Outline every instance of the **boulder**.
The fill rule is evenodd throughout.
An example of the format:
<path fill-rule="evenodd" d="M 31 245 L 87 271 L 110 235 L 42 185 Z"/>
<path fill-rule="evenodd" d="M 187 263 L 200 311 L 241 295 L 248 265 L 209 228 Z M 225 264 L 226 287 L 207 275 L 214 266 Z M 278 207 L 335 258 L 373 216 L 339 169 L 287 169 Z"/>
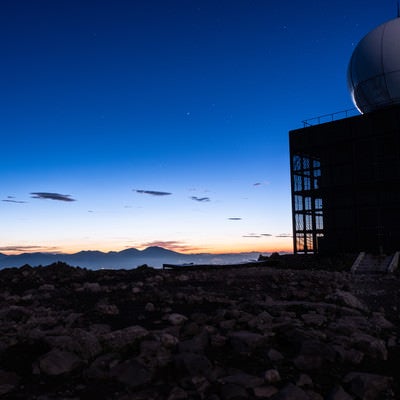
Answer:
<path fill-rule="evenodd" d="M 173 314 L 169 314 L 166 318 L 172 325 L 181 325 L 189 319 L 185 316 L 181 314 L 175 313 L 171 313 Z"/>
<path fill-rule="evenodd" d="M 110 332 L 102 335 L 100 338 L 101 343 L 106 347 L 114 351 L 119 351 L 125 349 L 123 348 L 131 347 L 148 335 L 149 331 L 139 325 L 135 325 L 123 329 Z"/>
<path fill-rule="evenodd" d="M 302 373 L 299 377 L 296 382 L 296 385 L 299 387 L 311 387 L 313 386 L 313 382 L 310 376 L 306 374 Z"/>
<path fill-rule="evenodd" d="M 284 357 L 281 352 L 273 348 L 272 348 L 268 351 L 267 355 L 269 359 L 270 360 L 274 362 L 278 361 L 282 361 L 284 358 Z"/>
<path fill-rule="evenodd" d="M 180 352 L 184 352 L 203 353 L 208 345 L 209 341 L 209 336 L 206 331 L 203 331 L 202 333 L 195 336 L 191 339 L 185 340 L 180 342 L 178 346 L 178 351 Z"/>
<path fill-rule="evenodd" d="M 249 398 L 246 390 L 244 387 L 231 383 L 229 383 L 222 386 L 220 390 L 220 396 L 222 400 L 240 400 L 247 399 Z"/>
<path fill-rule="evenodd" d="M 84 374 L 85 377 L 92 380 L 100 380 L 104 381 L 110 378 L 110 369 L 117 365 L 120 361 L 120 356 L 116 353 L 107 353 L 102 355 L 101 355 L 95 359 L 85 371 Z"/>
<path fill-rule="evenodd" d="M 0 370 L 0 396 L 1 396 L 8 393 L 13 391 L 13 390 L 17 389 L 20 379 L 18 375 L 16 373 L 8 371 Z"/>
<path fill-rule="evenodd" d="M 264 377 L 265 381 L 270 384 L 276 383 L 280 381 L 281 379 L 279 371 L 275 369 L 270 369 L 266 371 L 265 370 Z"/>
<path fill-rule="evenodd" d="M 69 336 L 62 335 L 58 336 L 48 336 L 44 337 L 45 342 L 49 344 L 52 347 L 67 351 L 72 352 L 76 354 L 83 359 L 86 360 L 92 359 L 102 352 L 102 348 L 97 338 L 93 333 L 86 331 L 82 329 L 74 329 Z"/>
<path fill-rule="evenodd" d="M 222 377 L 218 379 L 219 382 L 223 384 L 233 384 L 245 387 L 246 388 L 254 388 L 260 386 L 264 384 L 264 380 L 261 378 L 257 376 L 251 375 L 244 372 L 238 372 L 238 373 L 231 375 Z"/>
<path fill-rule="evenodd" d="M 102 301 L 100 301 L 100 302 L 96 304 L 95 308 L 98 313 L 105 315 L 111 316 L 118 315 L 120 312 L 116 304 L 109 304 Z"/>
<path fill-rule="evenodd" d="M 254 388 L 253 390 L 254 396 L 258 399 L 269 399 L 278 392 L 278 389 L 274 386 L 269 385 L 265 386 L 259 386 Z"/>
<path fill-rule="evenodd" d="M 165 348 L 171 349 L 175 347 L 179 342 L 179 339 L 175 336 L 169 333 L 165 332 L 161 332 L 158 336 L 160 341 Z"/>
<path fill-rule="evenodd" d="M 85 282 L 82 287 L 82 289 L 93 293 L 97 293 L 101 291 L 102 289 L 99 283 L 97 282 Z"/>
<path fill-rule="evenodd" d="M 362 351 L 372 358 L 379 360 L 387 360 L 388 356 L 388 353 L 385 342 L 382 340 L 372 336 L 365 333 L 354 333 L 351 338 L 353 342 L 354 347 Z"/>
<path fill-rule="evenodd" d="M 273 400 L 311 400 L 310 398 L 305 391 L 291 383 L 289 383 L 282 389 L 273 397 Z"/>
<path fill-rule="evenodd" d="M 117 380 L 119 382 L 131 388 L 135 389 L 142 386 L 150 384 L 152 377 L 152 373 L 141 363 L 134 359 L 129 359 L 117 365 L 110 369 L 110 376 Z"/>
<path fill-rule="evenodd" d="M 329 345 L 319 341 L 315 340 L 307 340 L 302 343 L 300 351 L 298 355 L 294 360 L 294 364 L 299 370 L 306 371 L 316 370 L 320 368 L 328 363 L 333 363 L 336 358 L 336 353 L 334 348 Z"/>
<path fill-rule="evenodd" d="M 73 353 L 56 349 L 54 349 L 42 356 L 39 360 L 39 365 L 40 371 L 46 375 L 55 376 L 66 374 L 70 373 L 82 365 L 82 361 L 78 356 Z"/>
<path fill-rule="evenodd" d="M 145 305 L 145 311 L 148 312 L 153 312 L 155 311 L 155 307 L 153 303 L 149 302 Z"/>
<path fill-rule="evenodd" d="M 342 386 L 339 385 L 332 389 L 327 396 L 326 400 L 354 400 L 354 398 L 344 390 Z"/>
<path fill-rule="evenodd" d="M 391 391 L 391 384 L 392 380 L 390 377 L 374 374 L 359 372 L 351 372 L 345 376 L 343 381 L 347 384 L 349 392 L 360 398 L 364 400 L 378 400 Z"/>
<path fill-rule="evenodd" d="M 341 290 L 337 290 L 332 294 L 327 296 L 325 300 L 332 300 L 338 304 L 349 307 L 357 309 L 363 311 L 368 312 L 368 307 L 356 297 L 351 293 L 346 291 Z"/>
<path fill-rule="evenodd" d="M 208 377 L 211 371 L 212 364 L 206 356 L 193 353 L 181 353 L 174 356 L 173 360 L 175 368 L 183 374 L 185 375 L 194 376 L 198 375 Z"/>
<path fill-rule="evenodd" d="M 152 340 L 143 340 L 140 344 L 140 353 L 137 360 L 147 367 L 151 369 L 160 368 L 167 366 L 170 362 L 172 358 L 171 351 L 164 347 L 160 341 Z"/>
<path fill-rule="evenodd" d="M 266 342 L 266 337 L 260 334 L 249 331 L 234 331 L 229 334 L 230 343 L 235 351 L 241 353 L 248 353 L 252 351 Z"/>
<path fill-rule="evenodd" d="M 185 390 L 178 386 L 175 386 L 170 392 L 167 398 L 167 400 L 185 400 L 189 398 L 188 395 L 188 394 Z"/>

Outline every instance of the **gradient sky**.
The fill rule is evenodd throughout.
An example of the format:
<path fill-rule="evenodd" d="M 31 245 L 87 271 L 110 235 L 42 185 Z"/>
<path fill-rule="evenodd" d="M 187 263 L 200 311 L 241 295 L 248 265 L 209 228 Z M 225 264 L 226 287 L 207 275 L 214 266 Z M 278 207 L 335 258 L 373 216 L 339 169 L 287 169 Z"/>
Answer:
<path fill-rule="evenodd" d="M 346 86 L 346 66 L 357 42 L 374 27 L 396 16 L 396 1 L 338 1 L 192 0 L 3 0 L 0 7 L 1 63 L 0 129 L 2 140 L 0 163 L 0 252 L 8 254 L 33 251 L 119 250 L 157 245 L 184 252 L 292 251 L 288 131 L 302 127 L 301 120 L 354 107 Z"/>

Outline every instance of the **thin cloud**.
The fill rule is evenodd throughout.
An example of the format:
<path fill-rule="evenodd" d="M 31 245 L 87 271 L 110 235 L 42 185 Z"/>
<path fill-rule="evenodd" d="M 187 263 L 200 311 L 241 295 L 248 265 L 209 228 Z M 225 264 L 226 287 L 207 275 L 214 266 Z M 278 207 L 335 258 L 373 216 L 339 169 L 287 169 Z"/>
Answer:
<path fill-rule="evenodd" d="M 263 181 L 265 182 L 257 182 L 252 185 L 256 187 L 259 186 L 268 185 L 271 183 L 267 181 Z"/>
<path fill-rule="evenodd" d="M 242 220 L 242 218 L 238 217 L 231 217 L 227 219 L 230 220 L 235 221 Z"/>
<path fill-rule="evenodd" d="M 260 233 L 262 234 L 254 233 L 248 233 L 250 234 L 243 235 L 243 237 L 252 238 L 253 238 L 270 237 L 274 235 L 267 233 Z"/>
<path fill-rule="evenodd" d="M 6 198 L 8 199 L 4 199 L 1 201 L 11 203 L 16 203 L 20 204 L 27 203 L 26 201 L 22 201 L 14 200 L 10 198 Z"/>
<path fill-rule="evenodd" d="M 13 252 L 29 252 L 43 250 L 43 249 L 48 251 L 49 249 L 48 247 L 38 246 L 33 245 L 29 246 L 6 246 L 0 247 L 0 251 Z M 52 248 L 55 249 L 57 248 Z"/>
<path fill-rule="evenodd" d="M 244 235 L 241 237 L 248 238 L 260 238 L 261 236 L 261 235 L 250 233 L 251 234 Z"/>
<path fill-rule="evenodd" d="M 148 190 L 134 190 L 138 193 L 142 194 L 146 194 L 154 196 L 167 196 L 173 194 L 169 192 L 158 191 Z"/>
<path fill-rule="evenodd" d="M 208 197 L 203 197 L 191 196 L 190 198 L 195 201 L 200 202 L 209 202 L 210 200 L 210 198 Z"/>
<path fill-rule="evenodd" d="M 70 196 L 72 195 L 65 195 L 57 193 L 41 192 L 33 192 L 29 194 L 31 194 L 31 198 L 40 199 L 47 199 L 59 201 L 70 202 L 77 201 Z"/>
<path fill-rule="evenodd" d="M 292 238 L 293 236 L 291 234 L 287 233 L 281 233 L 283 234 L 279 234 L 274 237 L 283 238 Z"/>
<path fill-rule="evenodd" d="M 210 190 L 205 188 L 189 187 L 187 190 L 190 192 L 197 192 L 195 191 L 205 193 L 210 193 Z"/>

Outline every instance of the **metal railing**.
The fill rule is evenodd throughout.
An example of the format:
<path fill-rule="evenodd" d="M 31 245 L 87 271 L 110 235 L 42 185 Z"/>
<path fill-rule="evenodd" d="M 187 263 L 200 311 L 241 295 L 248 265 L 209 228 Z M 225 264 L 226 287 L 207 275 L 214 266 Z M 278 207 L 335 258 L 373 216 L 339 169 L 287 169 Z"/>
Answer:
<path fill-rule="evenodd" d="M 328 122 L 334 122 L 332 121 L 343 119 L 352 116 L 360 115 L 359 110 L 358 112 L 357 108 L 351 108 L 353 109 L 349 109 L 333 113 L 321 115 L 322 116 L 315 117 L 308 119 L 302 121 L 303 125 L 304 128 Z"/>

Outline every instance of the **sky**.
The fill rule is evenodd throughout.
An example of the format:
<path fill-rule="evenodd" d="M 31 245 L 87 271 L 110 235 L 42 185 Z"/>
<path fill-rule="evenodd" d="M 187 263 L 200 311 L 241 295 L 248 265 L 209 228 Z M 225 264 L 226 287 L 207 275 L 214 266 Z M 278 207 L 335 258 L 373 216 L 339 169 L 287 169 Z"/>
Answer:
<path fill-rule="evenodd" d="M 0 163 L 0 252 L 7 254 L 38 251 L 71 253 L 83 250 L 117 251 L 132 247 L 140 249 L 155 245 L 186 253 L 202 253 L 292 251 L 292 233 L 288 131 L 302 127 L 302 120 L 353 108 L 346 81 L 347 65 L 355 46 L 362 37 L 379 24 L 396 17 L 396 2 L 363 0 L 334 1 L 194 0 L 2 0 L 0 7 L 1 62 L 0 67 L 0 132 L 2 140 Z"/>

